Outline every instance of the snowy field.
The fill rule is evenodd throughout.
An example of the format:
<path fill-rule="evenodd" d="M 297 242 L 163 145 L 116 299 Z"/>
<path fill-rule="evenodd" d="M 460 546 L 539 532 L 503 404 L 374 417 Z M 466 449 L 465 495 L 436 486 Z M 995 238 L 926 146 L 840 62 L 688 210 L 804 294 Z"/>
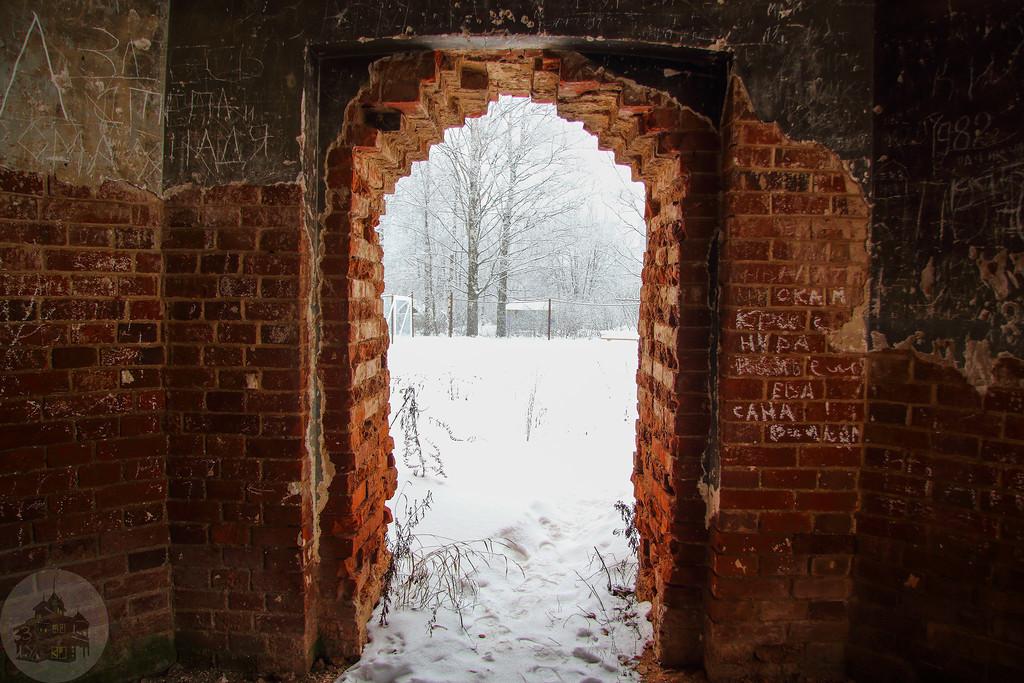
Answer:
<path fill-rule="evenodd" d="M 394 581 L 387 626 L 380 626 L 381 607 L 376 608 L 363 658 L 338 681 L 616 681 L 637 679 L 629 664 L 650 637 L 647 602 L 636 604 L 631 594 L 636 566 L 615 501 L 632 504 L 631 469 L 635 445 L 637 344 L 631 341 L 457 338 L 401 338 L 388 351 L 392 382 L 392 432 L 399 471 L 399 491 L 390 504 L 399 525 L 391 524 L 392 544 L 401 544 L 396 525 L 416 535 Z M 422 458 L 415 451 L 418 436 Z"/>

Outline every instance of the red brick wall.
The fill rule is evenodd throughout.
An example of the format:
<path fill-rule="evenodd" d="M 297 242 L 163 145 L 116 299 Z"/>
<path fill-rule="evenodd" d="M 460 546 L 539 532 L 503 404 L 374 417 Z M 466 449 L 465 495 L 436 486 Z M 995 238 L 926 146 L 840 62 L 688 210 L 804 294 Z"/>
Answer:
<path fill-rule="evenodd" d="M 356 181 L 351 154 L 336 148 L 328 158 L 328 191 L 329 213 L 324 221 L 323 239 L 325 256 L 320 262 L 321 300 L 324 322 L 317 371 L 323 394 L 322 417 L 325 479 L 324 504 L 320 518 L 321 635 L 328 655 L 357 658 L 366 639 L 366 625 L 381 590 L 381 579 L 387 557 L 384 541 L 385 525 L 392 519 L 384 505 L 395 491 L 397 477 L 388 428 L 389 377 L 385 357 L 389 340 L 380 296 L 383 290 L 382 250 L 374 227 L 383 208 L 381 196 L 368 186 Z"/>
<path fill-rule="evenodd" d="M 928 680 L 943 677 L 962 680 L 1020 680 L 1024 671 L 1024 414 L 1024 370 L 1019 361 L 999 360 L 986 390 L 978 391 L 956 368 L 908 352 L 888 350 L 870 353 L 868 372 L 869 407 L 865 435 L 865 460 L 860 482 L 863 501 L 857 520 L 858 553 L 854 570 L 855 592 L 850 650 L 851 673 L 866 680 Z"/>
<path fill-rule="evenodd" d="M 721 347 L 718 406 L 721 449 L 720 511 L 712 518 L 706 664 L 709 675 L 726 677 L 821 676 L 839 675 L 843 671 L 855 512 L 858 504 L 857 469 L 861 462 L 864 327 L 854 308 L 862 303 L 866 269 L 866 203 L 836 157 L 818 145 L 792 143 L 774 126 L 756 120 L 740 83 L 733 82 L 724 121 L 723 179 L 724 225 L 721 262 Z"/>
<path fill-rule="evenodd" d="M 704 461 L 712 434 L 710 382 L 712 335 L 711 297 L 712 243 L 718 238 L 719 136 L 696 116 L 667 108 L 649 112 L 643 119 L 642 133 L 656 135 L 660 152 L 678 154 L 671 176 L 647 179 L 648 248 L 645 254 L 641 291 L 637 445 L 633 478 L 637 505 L 636 523 L 643 537 L 637 590 L 640 598 L 653 601 L 654 647 L 659 658 L 665 665 L 693 665 L 702 662 L 703 601 L 707 577 L 706 504 L 696 483 L 704 476 Z"/>
<path fill-rule="evenodd" d="M 112 630 L 102 665 L 142 673 L 173 660 L 165 504 L 167 481 L 164 464 L 168 444 L 162 430 L 164 349 L 160 277 L 163 262 L 159 250 L 161 205 L 151 194 L 111 182 L 95 188 L 66 185 L 43 176 L 0 170 L 0 596 L 28 574 L 43 568 L 65 568 L 89 580 L 105 599 Z"/>
<path fill-rule="evenodd" d="M 300 671 L 309 666 L 316 632 L 312 506 L 312 464 L 307 447 L 309 348 L 308 266 L 310 258 L 302 220 L 302 189 L 293 185 L 186 188 L 167 198 L 163 249 L 166 271 L 164 290 L 167 313 L 167 405 L 169 498 L 167 503 L 173 568 L 176 644 L 184 660 L 234 668 Z"/>
<path fill-rule="evenodd" d="M 1024 539 L 1024 396 L 1019 365 L 1001 360 L 987 390 L 980 393 L 952 369 L 902 352 L 864 353 L 867 206 L 837 157 L 817 145 L 795 143 L 754 116 L 738 81 L 731 86 L 721 138 L 703 121 L 659 95 L 591 70 L 575 56 L 538 53 L 439 53 L 378 63 L 373 83 L 347 111 L 346 131 L 327 158 L 327 209 L 309 246 L 298 185 L 184 188 L 163 201 L 125 186 L 74 187 L 31 174 L 0 172 L 0 591 L 45 565 L 66 568 L 91 579 L 107 600 L 112 619 L 112 663 L 132 658 L 143 670 L 171 657 L 171 634 L 184 661 L 295 672 L 308 667 L 317 638 L 328 656 L 357 656 L 387 561 L 384 539 L 396 477 L 388 432 L 387 338 L 381 308 L 382 256 L 375 229 L 385 194 L 450 126 L 482 112 L 499 91 L 555 103 L 562 117 L 579 121 L 646 183 L 649 242 L 643 273 L 635 492 L 641 537 L 639 593 L 654 603 L 655 651 L 664 664 L 704 662 L 711 676 L 839 676 L 845 667 L 865 678 L 921 679 L 944 673 L 1012 677 L 1024 668 L 1021 588 Z"/>

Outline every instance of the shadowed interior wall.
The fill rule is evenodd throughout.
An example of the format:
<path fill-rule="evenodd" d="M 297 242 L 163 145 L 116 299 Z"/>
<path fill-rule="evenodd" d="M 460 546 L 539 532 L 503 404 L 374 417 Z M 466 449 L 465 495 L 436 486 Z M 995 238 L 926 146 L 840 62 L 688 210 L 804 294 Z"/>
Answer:
<path fill-rule="evenodd" d="M 67 568 L 96 584 L 116 625 L 95 678 L 153 673 L 173 660 L 298 673 L 319 651 L 354 657 L 379 585 L 386 498 L 395 483 L 386 420 L 386 344 L 377 297 L 380 254 L 374 231 L 384 195 L 445 129 L 476 113 L 499 91 L 555 102 L 564 118 L 581 121 L 646 183 L 649 238 L 643 284 L 635 487 L 642 533 L 640 591 L 655 601 L 656 652 L 667 663 L 703 662 L 710 676 L 840 676 L 844 667 L 856 679 L 1019 678 L 1024 668 L 1024 373 L 1021 369 L 1021 93 L 1024 19 L 1014 2 L 838 0 L 616 3 L 520 2 L 439 8 L 433 3 L 148 0 L 34 3 L 16 0 L 0 4 L 0 595 L 38 568 Z M 337 82 L 322 67 L 341 54 L 362 64 Z M 368 65 L 399 50 L 422 53 L 374 69 Z M 494 50 L 446 57 L 435 49 Z"/>
<path fill-rule="evenodd" d="M 1024 171 L 1020 163 L 1024 134 L 1020 123 L 1024 99 L 1018 86 L 1024 76 L 1024 17 L 1014 3 L 956 1 L 939 6 L 927 1 L 878 5 L 876 46 L 875 206 L 872 229 L 872 305 L 868 316 L 872 346 L 867 369 L 868 410 L 857 530 L 856 595 L 849 649 L 851 673 L 862 679 L 927 680 L 938 678 L 1013 680 L 1024 671 L 1024 458 L 1021 303 L 1024 244 Z"/>

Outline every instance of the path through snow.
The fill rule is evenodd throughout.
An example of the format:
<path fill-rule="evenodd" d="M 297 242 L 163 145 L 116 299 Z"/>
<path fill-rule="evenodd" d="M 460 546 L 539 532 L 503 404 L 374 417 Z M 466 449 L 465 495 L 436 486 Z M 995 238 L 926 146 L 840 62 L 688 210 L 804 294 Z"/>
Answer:
<path fill-rule="evenodd" d="M 650 605 L 609 593 L 609 584 L 632 586 L 635 561 L 623 534 L 612 533 L 625 527 L 614 502 L 632 503 L 631 471 L 635 429 L 637 348 L 635 342 L 588 340 L 402 338 L 390 347 L 389 364 L 392 375 L 392 419 L 399 473 L 399 492 L 390 504 L 398 521 L 407 520 L 410 507 L 430 494 L 433 502 L 415 529 L 420 553 L 451 542 L 492 539 L 492 544 L 472 543 L 458 547 L 477 551 L 459 555 L 465 567 L 473 561 L 472 581 L 448 588 L 460 609 L 391 609 L 386 627 L 379 626 L 380 606 L 371 623 L 371 638 L 360 661 L 338 681 L 633 681 L 636 675 L 625 665 L 640 653 L 651 632 L 645 615 Z M 412 476 L 398 413 L 405 387 L 415 386 L 420 441 L 428 467 L 427 477 Z M 430 452 L 439 452 L 446 478 L 430 470 Z"/>

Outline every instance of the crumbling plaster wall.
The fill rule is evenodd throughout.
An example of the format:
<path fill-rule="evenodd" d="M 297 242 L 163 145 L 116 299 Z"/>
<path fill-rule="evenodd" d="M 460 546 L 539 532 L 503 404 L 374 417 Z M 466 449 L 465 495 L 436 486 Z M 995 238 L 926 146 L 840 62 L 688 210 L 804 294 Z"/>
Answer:
<path fill-rule="evenodd" d="M 1024 463 L 1024 394 L 1022 306 L 1024 254 L 1024 183 L 1021 81 L 1024 77 L 1024 19 L 1018 2 L 879 3 L 876 13 L 875 104 L 870 331 L 864 461 L 861 470 L 851 637 L 847 647 L 850 672 L 861 678 L 897 680 L 931 679 L 941 675 L 967 679 L 1017 678 L 1024 667 L 1024 602 L 1020 567 L 1024 565 L 1024 498 L 1020 473 Z"/>
<path fill-rule="evenodd" d="M 1024 21 L 1018 4 L 1010 2 L 950 3 L 912 2 L 880 5 L 877 18 L 874 195 L 872 280 L 874 304 L 870 317 L 874 348 L 899 347 L 937 355 L 970 370 L 972 383 L 979 387 L 991 382 L 987 360 L 1005 352 L 1024 358 L 1024 279 L 1024 172 L 1019 159 L 1024 150 L 1024 99 L 1019 86 L 1024 76 Z"/>
<path fill-rule="evenodd" d="M 164 72 L 168 2 L 160 0 L 135 0 L 129 3 L 110 0 L 40 2 L 11 0 L 0 5 L 0 159 L 6 167 L 53 174 L 60 180 L 77 184 L 96 184 L 104 179 L 125 182 L 157 193 L 161 187 L 163 158 Z"/>

